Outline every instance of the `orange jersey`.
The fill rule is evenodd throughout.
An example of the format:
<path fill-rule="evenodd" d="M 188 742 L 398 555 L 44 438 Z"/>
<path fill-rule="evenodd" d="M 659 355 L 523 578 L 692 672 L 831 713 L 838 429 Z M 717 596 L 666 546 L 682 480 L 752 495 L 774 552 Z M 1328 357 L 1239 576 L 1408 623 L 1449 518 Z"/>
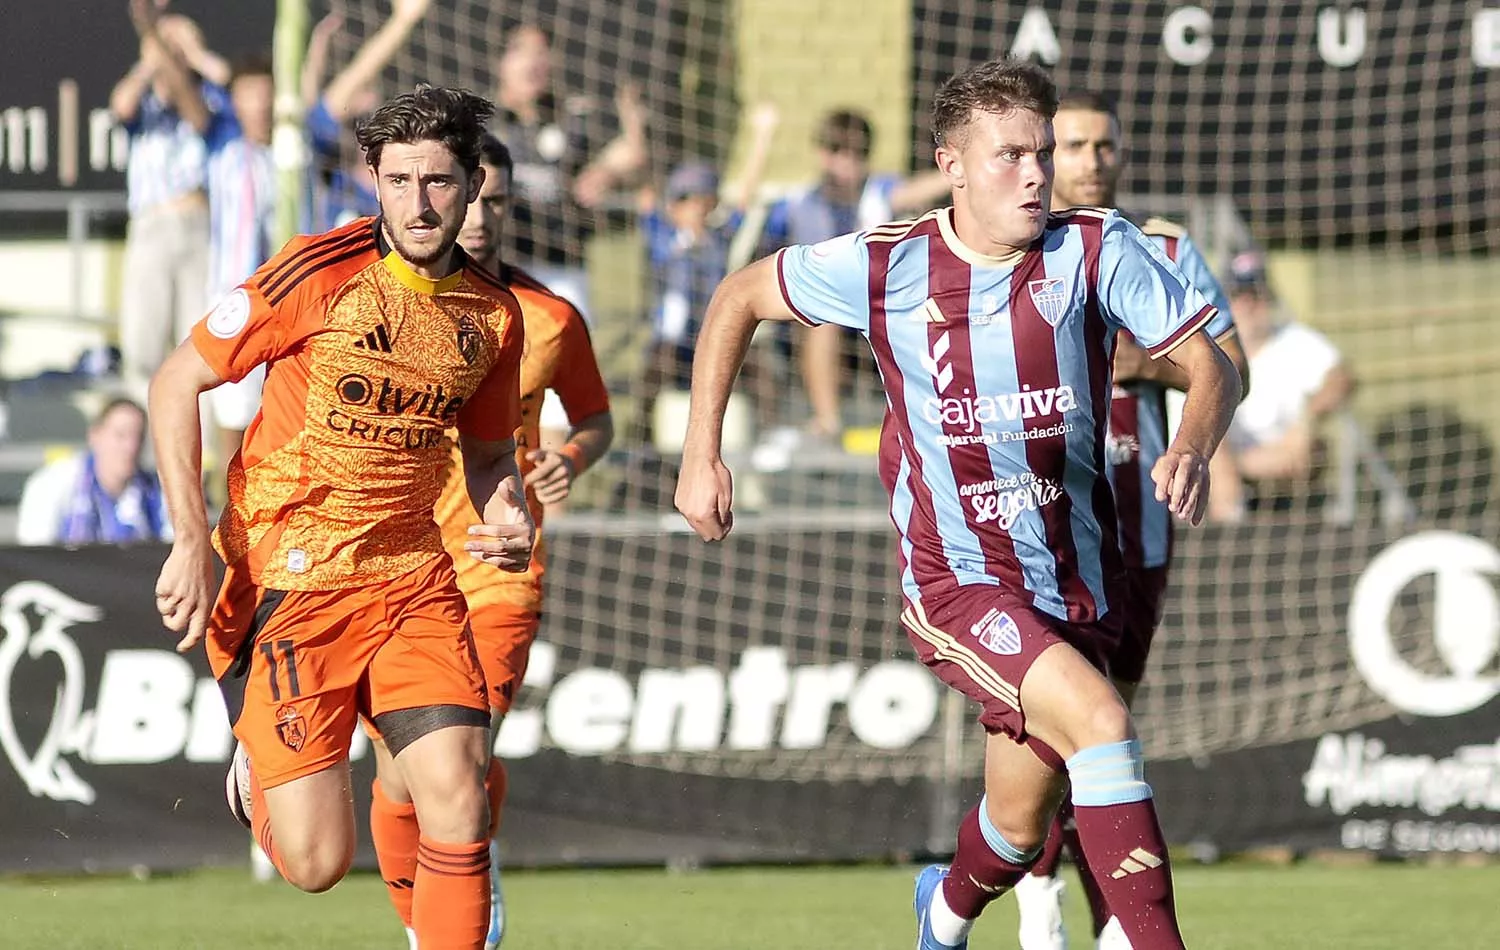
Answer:
<path fill-rule="evenodd" d="M 540 442 L 539 417 L 546 389 L 556 391 L 572 424 L 609 409 L 608 397 L 583 318 L 573 306 L 521 270 L 508 267 L 502 275 L 520 304 L 525 326 L 525 345 L 521 362 L 521 426 L 517 433 L 518 465 L 523 477 L 535 466 L 526 457 Z M 505 572 L 475 560 L 463 549 L 468 527 L 481 521 L 468 496 L 460 456 L 455 448 L 448 480 L 435 511 L 446 545 L 454 561 L 460 587 L 472 607 L 498 602 L 540 611 L 541 579 L 545 570 L 544 553 L 539 539 L 527 573 Z M 543 521 L 543 507 L 529 488 L 527 500 L 538 529 Z"/>
<path fill-rule="evenodd" d="M 444 550 L 432 512 L 445 478 L 450 449 L 449 428 L 495 442 L 513 437 L 521 418 L 519 387 L 524 331 L 519 305 L 509 290 L 466 258 L 458 272 L 437 281 L 421 277 L 385 245 L 377 219 L 364 218 L 322 235 L 296 238 L 192 329 L 192 340 L 210 367 L 224 380 L 239 380 L 256 365 L 268 364 L 261 407 L 228 471 L 229 499 L 215 534 L 215 545 L 228 565 L 244 564 L 255 585 L 280 590 L 337 590 L 379 582 L 409 573 Z"/>

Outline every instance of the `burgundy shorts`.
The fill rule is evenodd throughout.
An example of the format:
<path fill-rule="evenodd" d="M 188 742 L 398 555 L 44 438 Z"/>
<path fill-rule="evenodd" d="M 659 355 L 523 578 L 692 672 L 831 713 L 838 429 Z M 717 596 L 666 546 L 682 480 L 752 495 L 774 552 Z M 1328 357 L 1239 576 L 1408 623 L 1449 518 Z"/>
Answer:
<path fill-rule="evenodd" d="M 1044 650 L 1060 641 L 1071 646 L 1103 673 L 1109 656 L 1117 648 L 1121 633 L 1111 615 L 1095 623 L 1069 623 L 1035 609 L 1028 601 L 992 585 L 965 585 L 939 595 L 924 594 L 920 603 L 907 601 L 901 620 L 921 660 L 943 681 L 983 706 L 979 721 L 989 733 L 1004 733 L 1021 743 L 1027 739 L 1026 721 L 1019 690 L 1028 670 Z"/>
<path fill-rule="evenodd" d="M 1168 577 L 1168 568 L 1164 565 L 1155 568 L 1131 567 L 1126 568 L 1126 601 L 1121 611 L 1122 635 L 1118 646 L 1109 658 L 1109 673 L 1114 680 L 1130 683 L 1139 683 L 1143 679 L 1154 634 L 1161 620 Z"/>

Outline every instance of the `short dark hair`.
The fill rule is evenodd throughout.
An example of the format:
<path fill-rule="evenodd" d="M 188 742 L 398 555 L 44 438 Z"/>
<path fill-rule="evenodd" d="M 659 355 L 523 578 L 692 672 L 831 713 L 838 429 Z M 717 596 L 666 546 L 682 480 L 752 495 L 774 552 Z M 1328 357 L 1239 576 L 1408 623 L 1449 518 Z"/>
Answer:
<path fill-rule="evenodd" d="M 1103 93 L 1093 90 L 1073 90 L 1061 95 L 1057 108 L 1058 112 L 1070 110 L 1098 112 L 1106 115 L 1118 124 L 1119 117 L 1115 101 Z"/>
<path fill-rule="evenodd" d="M 477 170 L 480 159 L 480 144 L 486 125 L 494 112 L 494 105 L 489 100 L 465 90 L 419 84 L 413 92 L 395 96 L 356 124 L 356 136 L 369 166 L 378 167 L 383 146 L 387 144 L 411 144 L 424 141 L 440 141 L 469 173 Z"/>
<path fill-rule="evenodd" d="M 273 59 L 270 53 L 265 51 L 251 51 L 236 55 L 230 62 L 230 85 L 240 78 L 251 76 L 274 76 L 274 68 Z"/>
<path fill-rule="evenodd" d="M 852 148 L 867 155 L 871 150 L 873 143 L 873 125 L 864 113 L 849 109 L 839 109 L 826 114 L 819 124 L 816 136 L 816 143 L 819 147 L 833 150 L 847 148 Z"/>
<path fill-rule="evenodd" d="M 505 177 L 507 184 L 514 180 L 514 162 L 510 151 L 506 145 L 492 133 L 487 132 L 481 137 L 480 148 L 481 160 L 485 163 L 498 168 Z"/>
<path fill-rule="evenodd" d="M 931 118 L 934 141 L 939 146 L 949 144 L 954 136 L 966 129 L 975 111 L 1004 114 L 1019 110 L 1034 112 L 1050 121 L 1058 110 L 1058 92 L 1055 83 L 1045 70 L 1030 61 L 998 58 L 968 68 L 946 80 L 934 96 Z"/>

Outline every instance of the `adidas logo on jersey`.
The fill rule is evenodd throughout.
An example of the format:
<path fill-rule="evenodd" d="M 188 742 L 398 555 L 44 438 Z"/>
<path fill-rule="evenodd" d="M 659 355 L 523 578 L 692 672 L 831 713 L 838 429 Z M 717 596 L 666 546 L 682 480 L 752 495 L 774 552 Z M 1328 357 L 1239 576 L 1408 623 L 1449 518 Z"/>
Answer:
<path fill-rule="evenodd" d="M 385 323 L 377 324 L 375 329 L 365 334 L 362 339 L 356 340 L 354 344 L 355 348 L 368 350 L 373 352 L 392 353 L 392 346 Z"/>
<path fill-rule="evenodd" d="M 1120 879 L 1124 877 L 1160 867 L 1163 863 L 1162 859 L 1147 851 L 1142 848 L 1136 848 L 1129 854 L 1111 874 L 1111 879 Z"/>

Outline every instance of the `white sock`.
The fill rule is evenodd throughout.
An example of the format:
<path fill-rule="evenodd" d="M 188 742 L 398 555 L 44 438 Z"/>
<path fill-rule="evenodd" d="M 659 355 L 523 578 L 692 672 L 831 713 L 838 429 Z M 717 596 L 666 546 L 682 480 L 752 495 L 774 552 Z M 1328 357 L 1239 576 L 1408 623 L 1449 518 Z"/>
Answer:
<path fill-rule="evenodd" d="M 415 932 L 412 928 L 405 928 L 405 932 L 408 938 L 409 944 L 409 950 L 418 950 L 417 938 Z"/>
<path fill-rule="evenodd" d="M 947 905 L 941 884 L 933 892 L 928 913 L 928 922 L 933 935 L 938 942 L 950 946 L 956 946 L 966 940 L 975 921 L 960 917 Z"/>

